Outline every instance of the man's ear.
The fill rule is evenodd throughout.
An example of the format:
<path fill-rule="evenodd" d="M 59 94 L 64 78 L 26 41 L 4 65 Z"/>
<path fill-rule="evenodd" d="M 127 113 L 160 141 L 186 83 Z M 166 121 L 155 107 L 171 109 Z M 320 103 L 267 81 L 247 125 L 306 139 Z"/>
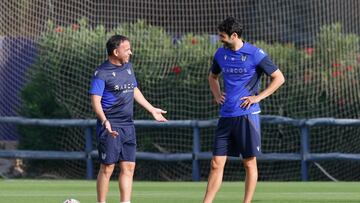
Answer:
<path fill-rule="evenodd" d="M 113 55 L 116 56 L 118 56 L 118 52 L 115 48 L 113 51 Z"/>
<path fill-rule="evenodd" d="M 232 39 L 239 38 L 238 34 L 235 32 L 231 34 L 231 37 Z"/>

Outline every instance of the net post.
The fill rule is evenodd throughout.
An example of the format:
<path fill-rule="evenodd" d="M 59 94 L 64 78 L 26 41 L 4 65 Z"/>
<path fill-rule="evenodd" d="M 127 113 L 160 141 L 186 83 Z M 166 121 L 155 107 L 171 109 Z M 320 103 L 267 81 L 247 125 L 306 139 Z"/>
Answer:
<path fill-rule="evenodd" d="M 200 181 L 200 163 L 198 159 L 198 155 L 200 152 L 200 129 L 197 121 L 195 121 L 193 125 L 193 145 L 192 168 L 192 180 L 195 181 Z"/>
<path fill-rule="evenodd" d="M 301 141 L 300 145 L 301 149 L 301 177 L 302 181 L 308 181 L 308 166 L 307 162 L 309 151 L 309 137 L 310 133 L 309 128 L 304 122 L 300 127 L 301 135 Z"/>
<path fill-rule="evenodd" d="M 86 127 L 85 132 L 85 144 L 86 162 L 86 173 L 87 173 L 86 177 L 88 180 L 93 179 L 93 161 L 91 156 L 92 148 L 92 127 Z"/>

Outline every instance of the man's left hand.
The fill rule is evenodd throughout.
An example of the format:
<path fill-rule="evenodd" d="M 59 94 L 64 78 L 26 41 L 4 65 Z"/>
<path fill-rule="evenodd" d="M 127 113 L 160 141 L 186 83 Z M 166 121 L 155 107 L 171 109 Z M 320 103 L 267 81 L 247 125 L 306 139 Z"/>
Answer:
<path fill-rule="evenodd" d="M 243 101 L 240 105 L 241 108 L 244 108 L 249 109 L 252 104 L 260 102 L 260 99 L 256 96 L 245 96 L 247 97 L 243 97 L 239 100 L 243 100 Z"/>
<path fill-rule="evenodd" d="M 154 108 L 154 111 L 153 109 L 152 114 L 155 120 L 160 122 L 164 122 L 168 120 L 161 114 L 165 114 L 168 112 L 166 111 L 165 111 L 159 108 Z"/>

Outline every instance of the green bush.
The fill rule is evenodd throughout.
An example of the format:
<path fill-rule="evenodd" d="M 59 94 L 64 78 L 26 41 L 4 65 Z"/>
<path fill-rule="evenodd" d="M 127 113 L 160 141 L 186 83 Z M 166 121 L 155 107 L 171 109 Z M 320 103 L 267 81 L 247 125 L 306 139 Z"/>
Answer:
<path fill-rule="evenodd" d="M 322 101 L 326 101 L 323 105 L 327 105 L 329 111 L 321 116 L 328 116 L 335 115 L 341 118 L 358 118 L 360 109 L 360 85 L 360 81 L 359 46 L 359 36 L 352 34 L 345 34 L 341 32 L 341 24 L 333 24 L 331 25 L 322 27 L 320 32 L 316 40 L 314 55 L 311 59 L 311 69 L 318 70 L 312 73 L 319 78 L 321 97 Z"/>
<path fill-rule="evenodd" d="M 45 74 L 38 71 L 32 81 L 23 89 L 21 96 L 23 103 L 21 111 L 21 115 L 32 118 L 69 118 L 70 115 L 66 108 L 59 104 L 54 98 L 54 93 L 50 90 L 54 88 L 48 82 Z M 33 150 L 62 150 L 58 143 L 59 141 L 65 138 L 59 133 L 64 130 L 68 132 L 64 134 L 71 134 L 70 130 L 51 127 L 27 126 L 19 126 L 18 131 L 21 135 L 18 148 L 26 150 L 32 149 Z M 62 167 L 64 163 L 58 163 L 53 161 L 35 160 L 26 160 L 25 165 L 29 176 L 37 175 L 46 172 L 44 169 L 52 171 Z"/>
<path fill-rule="evenodd" d="M 88 93 L 91 78 L 95 68 L 106 59 L 105 43 L 108 38 L 115 33 L 124 35 L 130 38 L 134 55 L 131 60 L 141 90 L 151 103 L 168 110 L 167 119 L 213 119 L 218 117 L 218 108 L 214 103 L 208 86 L 207 77 L 213 55 L 220 43 L 215 45 L 211 44 L 208 35 L 197 35 L 190 33 L 175 41 L 171 35 L 163 28 L 148 24 L 143 21 L 138 21 L 134 23 L 123 23 L 109 31 L 102 26 L 91 27 L 83 18 L 79 23 L 65 27 L 57 26 L 49 21 L 47 30 L 39 40 L 39 51 L 36 61 L 31 70 L 35 72 L 29 84 L 23 91 L 22 95 L 23 103 L 21 114 L 28 117 L 47 118 L 95 118 L 94 114 L 91 108 Z M 314 46 L 303 49 L 296 47 L 292 44 L 268 44 L 262 41 L 253 43 L 264 49 L 283 72 L 287 80 L 285 85 L 276 93 L 262 102 L 263 114 L 281 115 L 296 118 L 306 118 L 330 116 L 335 117 L 356 117 L 353 112 L 358 113 L 360 108 L 360 94 L 359 37 L 353 34 L 342 34 L 340 23 L 322 27 L 315 41 Z M 60 139 L 56 134 L 56 130 L 47 128 L 27 128 L 23 127 L 20 147 L 24 149 L 63 149 L 55 141 Z M 144 138 L 139 144 L 140 150 L 153 151 L 159 151 L 152 142 L 162 136 L 161 130 L 154 129 L 150 131 L 158 136 Z M 142 108 L 135 106 L 135 119 L 152 119 L 150 115 Z M 75 140 L 68 142 L 74 145 L 72 149 L 82 150 L 82 142 Z M 269 78 L 263 77 L 262 89 L 269 82 Z M 182 151 L 169 145 L 168 151 Z M 73 137 L 69 131 L 68 139 L 83 139 Z"/>

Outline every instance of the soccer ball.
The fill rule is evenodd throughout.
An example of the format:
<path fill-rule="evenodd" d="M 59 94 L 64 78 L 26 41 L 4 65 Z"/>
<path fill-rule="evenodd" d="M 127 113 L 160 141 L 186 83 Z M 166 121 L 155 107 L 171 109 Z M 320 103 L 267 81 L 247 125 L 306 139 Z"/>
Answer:
<path fill-rule="evenodd" d="M 62 203 L 79 203 L 81 202 L 75 199 L 67 199 Z"/>

